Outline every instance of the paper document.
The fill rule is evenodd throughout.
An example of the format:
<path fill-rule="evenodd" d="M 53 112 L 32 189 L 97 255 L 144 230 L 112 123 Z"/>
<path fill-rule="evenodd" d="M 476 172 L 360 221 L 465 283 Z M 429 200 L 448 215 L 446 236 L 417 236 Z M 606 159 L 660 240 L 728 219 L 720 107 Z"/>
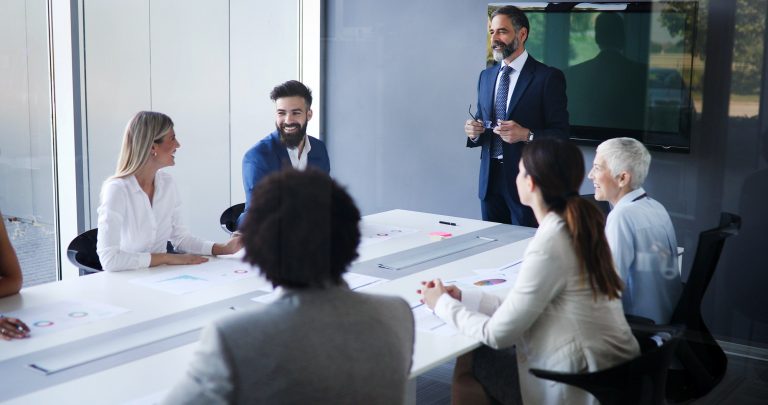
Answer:
<path fill-rule="evenodd" d="M 29 327 L 33 337 L 57 332 L 78 326 L 113 317 L 130 311 L 129 309 L 101 303 L 85 301 L 62 301 L 52 303 L 42 306 L 29 308 L 4 314 L 6 316 L 22 319 Z"/>
<path fill-rule="evenodd" d="M 178 295 L 186 294 L 215 286 L 222 283 L 254 277 L 257 275 L 257 271 L 242 263 L 233 264 L 231 260 L 212 260 L 191 269 L 172 271 L 167 271 L 149 276 L 134 279 L 129 281 L 132 283 Z"/>
<path fill-rule="evenodd" d="M 343 278 L 347 283 L 351 290 L 362 290 L 387 281 L 388 280 L 384 279 L 366 275 L 348 272 L 343 274 Z"/>
<path fill-rule="evenodd" d="M 418 232 L 418 229 L 403 228 L 395 226 L 391 226 L 380 224 L 366 222 L 362 221 L 360 227 L 361 236 L 360 247 L 374 244 L 398 237 L 411 234 Z"/>
<path fill-rule="evenodd" d="M 446 323 L 436 315 L 426 305 L 419 302 L 420 303 L 411 305 L 412 312 L 414 317 L 416 330 L 443 336 L 452 336 L 457 334 L 458 332 L 454 327 Z"/>

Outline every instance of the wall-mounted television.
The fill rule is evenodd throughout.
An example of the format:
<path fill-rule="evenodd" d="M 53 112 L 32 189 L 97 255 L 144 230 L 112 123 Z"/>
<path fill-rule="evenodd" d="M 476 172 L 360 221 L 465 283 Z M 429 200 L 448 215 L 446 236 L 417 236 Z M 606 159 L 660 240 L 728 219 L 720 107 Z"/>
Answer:
<path fill-rule="evenodd" d="M 578 142 L 593 145 L 610 138 L 624 136 L 635 138 L 653 149 L 686 152 L 690 150 L 691 124 L 696 107 L 690 93 L 694 68 L 694 43 L 696 35 L 697 1 L 669 1 L 664 2 L 575 2 L 549 3 L 517 2 L 489 4 L 489 15 L 499 6 L 510 4 L 520 7 L 526 14 L 532 26 L 525 47 L 533 57 L 549 65 L 557 67 L 565 73 L 571 129 L 571 138 Z"/>

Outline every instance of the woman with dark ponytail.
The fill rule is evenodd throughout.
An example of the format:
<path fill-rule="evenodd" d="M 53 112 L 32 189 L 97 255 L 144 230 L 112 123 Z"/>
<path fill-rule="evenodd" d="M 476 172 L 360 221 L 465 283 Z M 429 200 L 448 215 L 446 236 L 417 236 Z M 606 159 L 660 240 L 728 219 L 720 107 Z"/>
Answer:
<path fill-rule="evenodd" d="M 581 198 L 577 192 L 584 178 L 584 161 L 580 150 L 570 142 L 545 138 L 529 143 L 523 152 L 516 181 L 521 203 L 532 208 L 540 226 L 527 248 L 516 283 L 505 299 L 471 290 L 462 291 L 452 286 L 444 286 L 439 279 L 425 283 L 422 293 L 424 302 L 440 317 L 464 333 L 495 349 L 516 346 L 521 394 L 524 403 L 539 404 L 561 403 L 576 404 L 597 403 L 593 396 L 575 387 L 536 378 L 527 371 L 530 367 L 570 373 L 590 372 L 610 367 L 639 355 L 639 348 L 625 319 L 620 297 L 623 285 L 614 268 L 611 253 L 605 237 L 603 216 L 593 204 Z"/>

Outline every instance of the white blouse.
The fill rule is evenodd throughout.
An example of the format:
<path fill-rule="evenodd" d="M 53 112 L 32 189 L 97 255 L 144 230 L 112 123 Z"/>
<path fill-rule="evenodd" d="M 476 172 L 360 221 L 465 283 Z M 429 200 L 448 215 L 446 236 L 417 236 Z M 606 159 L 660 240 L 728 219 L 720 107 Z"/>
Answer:
<path fill-rule="evenodd" d="M 155 190 L 152 204 L 145 192 L 141 189 L 135 176 L 109 179 L 103 183 L 101 194 L 101 204 L 98 209 L 98 227 L 97 250 L 103 270 L 117 271 L 150 267 L 151 253 L 166 253 L 167 241 L 171 241 L 175 249 L 188 253 L 210 255 L 214 242 L 204 241 L 191 235 L 181 221 L 181 203 L 177 188 L 170 174 L 158 171 L 155 177 Z"/>
<path fill-rule="evenodd" d="M 573 373 L 599 370 L 610 367 L 639 355 L 639 347 L 624 317 L 621 300 L 602 297 L 595 299 L 588 282 L 580 270 L 565 220 L 551 211 L 542 221 L 533 239 L 527 247 L 521 269 L 515 284 L 504 299 L 468 289 L 462 292 L 462 303 L 443 293 L 436 304 L 435 313 L 445 321 L 455 326 L 464 334 L 494 348 L 504 348 L 516 345 L 521 392 L 524 403 L 541 404 L 596 404 L 594 397 L 577 388 L 537 378 L 528 373 L 530 368 Z"/>

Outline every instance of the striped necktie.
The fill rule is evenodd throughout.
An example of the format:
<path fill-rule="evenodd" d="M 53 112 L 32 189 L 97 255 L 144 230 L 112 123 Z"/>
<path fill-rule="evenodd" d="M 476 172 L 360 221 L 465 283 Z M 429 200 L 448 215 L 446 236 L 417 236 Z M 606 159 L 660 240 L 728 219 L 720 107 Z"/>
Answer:
<path fill-rule="evenodd" d="M 495 116 L 496 120 L 506 120 L 507 101 L 510 83 L 510 75 L 513 70 L 510 66 L 503 66 L 501 75 L 497 91 L 495 103 Z M 502 144 L 503 140 L 497 134 L 493 134 L 492 142 L 491 157 L 495 158 L 503 154 Z"/>

